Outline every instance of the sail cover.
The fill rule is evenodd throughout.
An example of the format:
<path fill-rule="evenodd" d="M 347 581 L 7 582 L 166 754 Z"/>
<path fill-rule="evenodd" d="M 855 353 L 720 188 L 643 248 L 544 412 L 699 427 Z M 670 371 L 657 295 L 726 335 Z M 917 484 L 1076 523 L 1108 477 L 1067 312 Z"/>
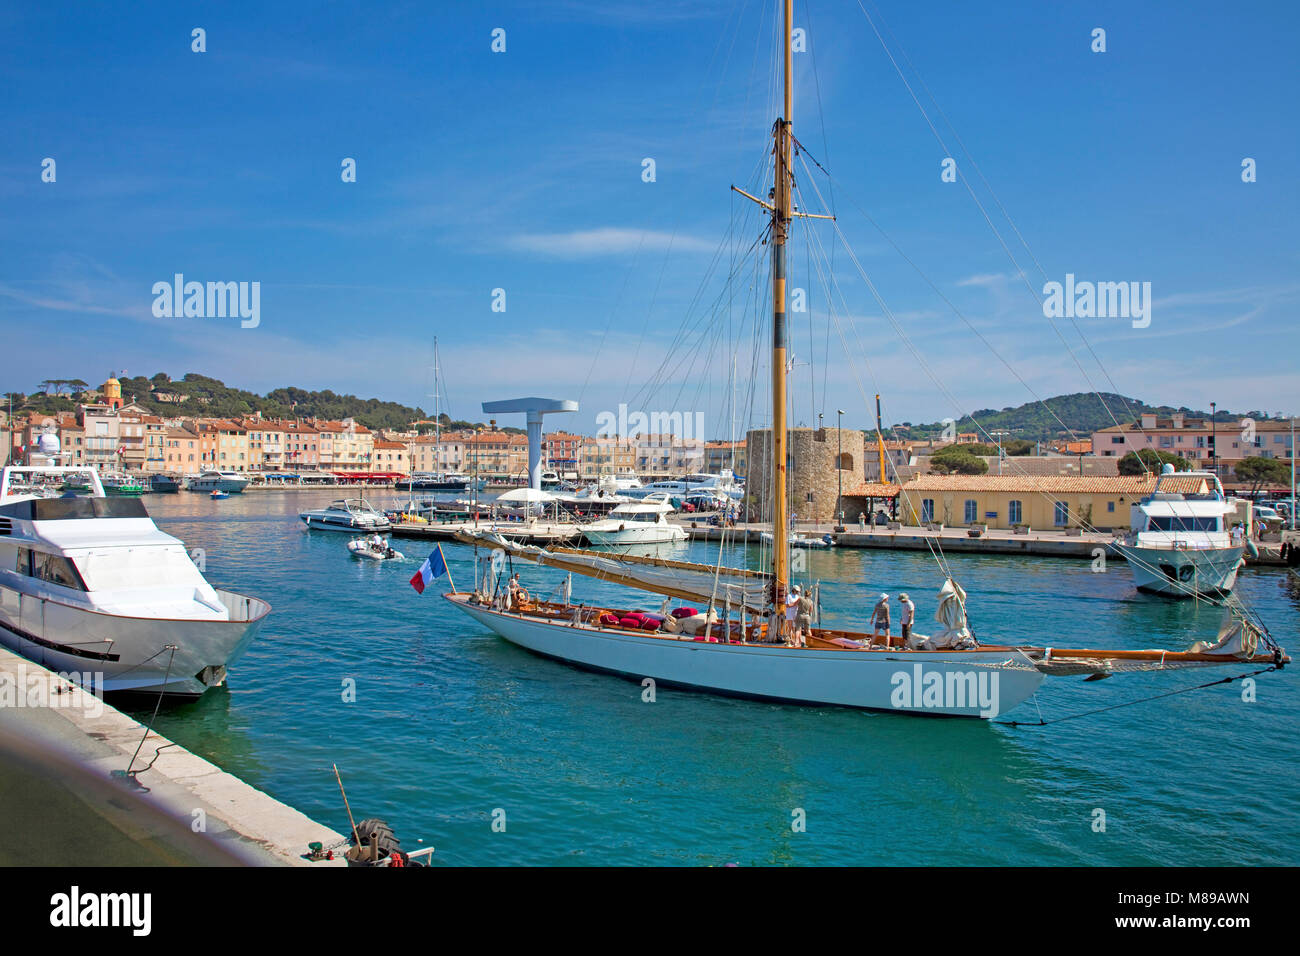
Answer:
<path fill-rule="evenodd" d="M 635 555 L 617 554 L 570 548 L 545 549 L 510 541 L 493 532 L 460 532 L 455 536 L 462 542 L 504 551 L 513 557 L 541 565 L 609 581 L 633 588 L 716 606 L 745 607 L 760 614 L 771 602 L 768 598 L 771 576 L 761 572 Z"/>

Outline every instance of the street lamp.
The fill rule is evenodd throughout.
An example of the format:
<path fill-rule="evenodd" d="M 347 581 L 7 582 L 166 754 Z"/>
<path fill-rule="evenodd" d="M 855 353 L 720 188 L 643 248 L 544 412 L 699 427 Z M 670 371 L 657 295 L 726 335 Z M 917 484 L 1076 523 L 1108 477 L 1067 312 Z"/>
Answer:
<path fill-rule="evenodd" d="M 837 501 L 836 505 L 837 531 L 843 531 L 842 488 L 842 417 L 844 413 L 842 409 L 837 409 Z"/>

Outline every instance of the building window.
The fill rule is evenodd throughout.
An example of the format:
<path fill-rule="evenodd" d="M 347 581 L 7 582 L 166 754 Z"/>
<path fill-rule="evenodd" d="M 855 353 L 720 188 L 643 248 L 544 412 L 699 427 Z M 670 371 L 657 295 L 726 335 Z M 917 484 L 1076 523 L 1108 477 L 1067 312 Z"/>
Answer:
<path fill-rule="evenodd" d="M 1019 500 L 1010 500 L 1008 507 L 1008 519 L 1010 524 L 1018 524 L 1022 523 L 1022 502 Z"/>
<path fill-rule="evenodd" d="M 1068 503 L 1059 501 L 1055 503 L 1054 512 L 1054 525 L 1058 527 L 1063 527 L 1068 525 L 1069 521 L 1069 512 Z"/>
<path fill-rule="evenodd" d="M 924 523 L 932 522 L 934 514 L 934 499 L 922 499 L 921 520 Z"/>
<path fill-rule="evenodd" d="M 1113 513 L 1115 510 L 1115 503 L 1113 500 L 1107 502 L 1107 508 L 1108 512 Z"/>
<path fill-rule="evenodd" d="M 978 517 L 977 504 L 975 500 L 967 499 L 964 504 L 964 519 L 965 523 L 970 524 L 975 523 Z"/>

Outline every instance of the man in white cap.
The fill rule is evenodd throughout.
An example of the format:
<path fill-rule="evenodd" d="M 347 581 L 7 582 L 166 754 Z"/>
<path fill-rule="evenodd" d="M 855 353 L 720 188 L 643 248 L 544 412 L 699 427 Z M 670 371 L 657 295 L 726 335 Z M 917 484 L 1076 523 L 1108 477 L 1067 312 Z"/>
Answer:
<path fill-rule="evenodd" d="M 902 646 L 906 648 L 911 646 L 911 634 L 915 616 L 915 607 L 906 592 L 900 594 L 898 601 L 901 606 L 900 619 Z"/>
<path fill-rule="evenodd" d="M 890 630 L 890 614 L 888 601 L 889 597 L 887 593 L 882 593 L 873 611 L 872 620 L 873 628 L 872 645 L 874 646 L 881 635 L 882 628 L 885 636 L 885 646 L 889 648 L 891 639 Z"/>

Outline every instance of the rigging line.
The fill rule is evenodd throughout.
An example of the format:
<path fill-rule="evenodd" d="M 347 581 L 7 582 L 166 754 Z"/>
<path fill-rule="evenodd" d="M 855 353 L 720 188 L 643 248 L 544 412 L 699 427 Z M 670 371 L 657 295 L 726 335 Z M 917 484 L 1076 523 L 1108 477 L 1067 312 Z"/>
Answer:
<path fill-rule="evenodd" d="M 862 216 L 866 218 L 902 259 L 909 264 L 934 292 L 963 323 L 985 346 L 989 351 L 1025 388 L 1035 400 L 1073 439 L 1078 440 L 1078 436 L 1010 363 L 987 338 L 951 300 L 911 257 L 906 254 L 876 220 L 849 195 L 848 201 Z M 821 199 L 820 192 L 809 170 L 809 179 L 815 194 Z M 847 239 L 835 221 L 835 227 L 850 254 Z M 953 405 L 962 417 L 969 417 L 958 402 Z M 819 166 L 827 175 L 829 181 L 835 179 L 824 168 Z"/>
<path fill-rule="evenodd" d="M 808 34 L 811 39 L 809 48 L 818 112 L 818 119 L 823 141 L 823 153 L 829 162 L 829 145 L 823 108 L 815 38 L 818 34 L 812 21 L 811 4 L 806 4 L 804 10 L 809 22 Z M 822 407 L 826 408 L 829 372 L 830 326 L 829 320 L 826 326 L 826 333 L 823 366 L 823 382 Z M 834 198 L 833 184 L 828 183 L 829 211 L 833 216 L 836 212 Z M 832 243 L 828 268 L 833 276 L 835 247 Z M 796 142 L 795 149 L 802 148 Z"/>
<path fill-rule="evenodd" d="M 606 326 L 599 343 L 594 353 L 585 379 L 579 393 L 579 404 L 584 395 L 595 369 L 619 306 L 625 293 L 639 258 L 640 252 L 645 240 L 646 233 L 643 231 L 640 236 L 637 247 L 633 254 L 632 260 L 624 277 L 624 281 L 609 315 Z"/>
<path fill-rule="evenodd" d="M 1014 727 L 1035 727 L 1068 721 L 1159 699 L 1191 692 L 1237 681 L 1278 670 L 1278 666 L 1274 664 L 1251 672 L 1239 674 L 1198 685 L 1182 688 L 1119 703 L 1050 720 L 1041 720 L 1037 722 L 1019 721 L 993 721 L 1000 725 Z"/>
<path fill-rule="evenodd" d="M 996 205 L 1036 267 L 1044 280 L 1049 280 L 1049 276 L 981 169 L 959 133 L 911 60 L 905 48 L 897 40 L 877 8 L 877 15 L 906 62 L 909 68 L 958 144 Z M 1091 344 L 1073 318 L 1069 317 L 1071 322 L 1083 343 L 1121 402 L 1128 416 L 1133 419 L 1140 433 L 1145 434 L 1141 428 L 1140 417 L 1136 415 Z"/>
<path fill-rule="evenodd" d="M 952 403 L 956 408 L 960 408 L 955 398 L 942 383 L 925 362 L 916 348 L 902 330 L 892 312 L 884 302 L 874 284 L 865 271 L 849 246 L 846 239 L 836 223 L 836 232 L 845 243 L 846 251 L 857 268 L 864 281 L 868 286 L 891 325 L 927 375 Z M 1053 504 L 1068 503 L 1067 499 L 1059 498 L 1049 492 L 1039 490 L 1035 492 L 1041 497 Z M 1091 524 L 1091 520 L 1085 520 L 1080 515 L 1079 522 L 1080 528 L 1095 533 L 1104 533 Z M 968 416 L 979 432 L 992 441 L 992 437 L 984 426 L 972 415 Z M 1195 589 L 1190 583 L 1180 582 L 1174 582 L 1175 587 L 1190 593 L 1195 593 Z M 836 282 L 836 286 L 843 301 L 843 293 Z M 810 233 L 820 244 L 820 238 L 814 233 Z M 1137 559 L 1134 563 L 1146 565 L 1141 559 Z M 897 469 L 895 465 L 895 476 L 897 480 Z M 1154 570 L 1154 567 L 1147 566 L 1149 570 Z M 847 353 L 847 342 L 845 346 Z M 814 192 L 816 187 L 814 182 Z"/>
<path fill-rule="evenodd" d="M 1020 278 L 1041 310 L 1043 302 L 1038 293 L 1029 282 L 1027 276 L 981 202 L 960 166 L 956 173 L 1016 271 L 1016 275 Z M 861 0 L 857 0 L 858 4 L 895 70 L 946 156 L 951 153 L 938 130 L 921 103 L 894 56 Z M 1044 313 L 1045 317 L 1073 362 L 1113 423 L 1118 427 L 1119 423 L 1055 322 Z M 1075 328 L 1082 339 L 1082 332 L 1075 323 Z"/>
<path fill-rule="evenodd" d="M 942 541 L 937 537 L 933 538 L 925 537 L 925 542 L 927 547 L 941 572 L 948 578 L 952 578 L 952 572 L 942 548 Z M 865 349 L 857 332 L 856 323 L 852 328 L 864 361 L 873 382 L 880 385 Z M 869 407 L 866 393 L 862 387 L 862 383 L 855 368 L 850 362 L 850 369 L 853 375 L 865 407 Z M 835 325 L 841 339 L 846 355 L 852 354 L 838 318 L 835 318 Z M 841 304 L 845 307 L 847 319 L 848 308 L 847 303 L 844 299 L 843 292 L 832 274 L 830 279 L 840 296 Z M 820 236 L 813 230 L 807 230 L 809 235 L 813 237 L 822 253 L 823 259 L 825 256 L 824 249 L 821 244 Z M 897 465 L 894 469 L 895 482 L 901 490 L 902 483 L 897 474 Z M 828 298 L 833 301 L 833 297 L 828 291 Z M 882 481 L 887 479 L 888 475 L 882 475 Z M 815 260 L 819 263 L 818 267 L 820 275 L 820 260 Z M 848 254 L 853 257 L 850 249 Z"/>

